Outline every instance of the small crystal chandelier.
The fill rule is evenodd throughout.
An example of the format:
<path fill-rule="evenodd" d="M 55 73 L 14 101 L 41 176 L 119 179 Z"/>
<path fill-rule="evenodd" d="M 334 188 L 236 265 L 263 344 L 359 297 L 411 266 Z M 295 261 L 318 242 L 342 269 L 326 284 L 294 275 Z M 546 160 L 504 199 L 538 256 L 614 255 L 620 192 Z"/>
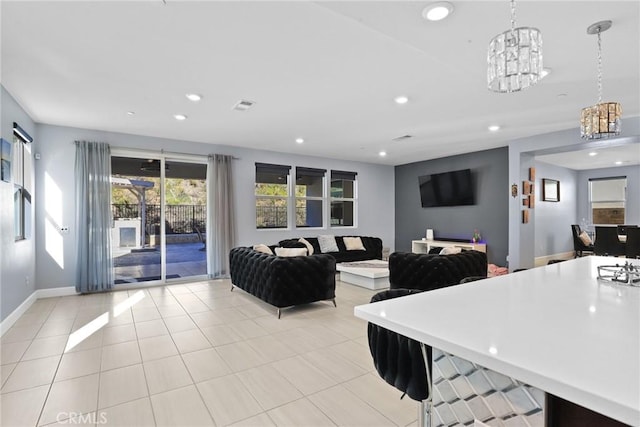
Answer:
<path fill-rule="evenodd" d="M 589 35 L 597 34 L 598 40 L 598 104 L 583 108 L 581 114 L 581 137 L 588 140 L 605 138 L 619 135 L 621 131 L 620 118 L 622 110 L 620 104 L 616 102 L 602 102 L 602 58 L 601 33 L 609 29 L 613 25 L 611 21 L 608 20 L 595 23 L 588 27 L 587 32 Z"/>
<path fill-rule="evenodd" d="M 490 41 L 487 58 L 488 66 L 487 78 L 489 90 L 502 93 L 516 92 L 528 88 L 542 79 L 543 64 L 542 53 L 542 34 L 537 28 L 527 27 L 515 27 L 516 23 L 515 0 L 511 0 L 511 29 L 499 34 Z"/>

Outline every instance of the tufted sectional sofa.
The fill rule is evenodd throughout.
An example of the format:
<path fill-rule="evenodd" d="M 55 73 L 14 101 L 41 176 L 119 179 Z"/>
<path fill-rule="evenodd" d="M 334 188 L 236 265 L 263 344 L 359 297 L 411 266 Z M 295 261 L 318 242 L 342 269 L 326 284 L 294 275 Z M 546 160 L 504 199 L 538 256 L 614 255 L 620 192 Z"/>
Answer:
<path fill-rule="evenodd" d="M 487 254 L 477 251 L 464 251 L 458 254 L 446 255 L 435 255 L 398 252 L 392 253 L 389 258 L 389 280 L 391 289 L 403 288 L 418 289 L 425 291 L 441 288 L 457 284 L 463 279 L 471 277 L 487 277 Z"/>
<path fill-rule="evenodd" d="M 333 256 L 338 263 L 343 262 L 347 262 L 362 261 L 376 259 L 382 259 L 382 252 L 383 248 L 381 239 L 376 237 L 360 236 L 335 236 L 336 244 L 340 252 L 329 252 L 326 254 Z M 343 240 L 344 237 L 360 237 L 365 250 L 347 250 Z M 279 246 L 284 247 L 306 247 L 304 244 L 300 243 L 298 238 L 279 241 Z M 314 254 L 321 254 L 320 246 L 316 237 L 304 237 L 314 247 Z"/>
<path fill-rule="evenodd" d="M 281 308 L 325 300 L 332 300 L 335 306 L 335 285 L 336 261 L 332 256 L 324 254 L 316 254 L 309 256 L 283 257 L 261 253 L 254 250 L 250 247 L 235 247 L 230 252 L 230 273 L 232 284 L 276 307 L 279 319 Z"/>

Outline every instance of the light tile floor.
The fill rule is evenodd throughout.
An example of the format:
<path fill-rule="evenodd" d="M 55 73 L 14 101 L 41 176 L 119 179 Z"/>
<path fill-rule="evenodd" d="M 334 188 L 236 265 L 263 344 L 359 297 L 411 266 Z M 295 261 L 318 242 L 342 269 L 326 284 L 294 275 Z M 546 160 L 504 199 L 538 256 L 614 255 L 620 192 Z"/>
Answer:
<path fill-rule="evenodd" d="M 365 322 L 353 316 L 353 306 L 368 302 L 374 292 L 337 281 L 337 309 L 329 302 L 321 302 L 284 310 L 281 319 L 277 319 L 274 308 L 237 288 L 231 293 L 229 280 L 217 280 L 91 295 L 42 299 L 35 302 L 0 340 L 1 353 L 0 426 L 80 425 L 159 426 L 416 426 L 418 404 L 408 398 L 400 400 L 401 393 L 380 379 L 373 366 L 368 348 Z"/>

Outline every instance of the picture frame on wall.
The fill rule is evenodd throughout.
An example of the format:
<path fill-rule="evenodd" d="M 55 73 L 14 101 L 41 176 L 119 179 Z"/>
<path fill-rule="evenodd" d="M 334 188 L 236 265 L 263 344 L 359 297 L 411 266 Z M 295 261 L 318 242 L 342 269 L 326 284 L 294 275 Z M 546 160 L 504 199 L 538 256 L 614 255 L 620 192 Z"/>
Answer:
<path fill-rule="evenodd" d="M 2 181 L 9 182 L 11 181 L 11 170 L 12 148 L 12 144 L 8 141 L 4 139 L 0 138 L 0 178 Z"/>
<path fill-rule="evenodd" d="M 527 224 L 529 221 L 529 211 L 527 210 L 523 210 L 522 213 L 522 222 L 523 224 Z"/>
<path fill-rule="evenodd" d="M 542 200 L 550 202 L 560 202 L 560 183 L 558 180 L 550 179 L 542 179 Z"/>
<path fill-rule="evenodd" d="M 535 167 L 530 167 L 529 170 L 529 181 L 535 181 Z"/>
<path fill-rule="evenodd" d="M 523 189 L 522 194 L 525 195 L 529 195 L 531 192 L 531 182 L 527 181 L 523 181 Z"/>
<path fill-rule="evenodd" d="M 522 199 L 522 203 L 524 207 L 529 207 L 529 196 L 526 197 Z"/>
<path fill-rule="evenodd" d="M 535 197 L 533 193 L 528 196 L 528 205 L 532 210 L 535 206 Z"/>

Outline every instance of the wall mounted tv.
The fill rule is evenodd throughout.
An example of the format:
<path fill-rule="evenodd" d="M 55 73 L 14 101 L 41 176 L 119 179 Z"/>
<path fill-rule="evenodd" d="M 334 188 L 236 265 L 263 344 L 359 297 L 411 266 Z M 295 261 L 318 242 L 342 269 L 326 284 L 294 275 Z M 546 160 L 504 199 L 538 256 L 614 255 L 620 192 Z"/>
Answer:
<path fill-rule="evenodd" d="M 448 206 L 474 205 L 475 200 L 474 195 L 474 187 L 470 168 L 456 171 L 420 176 L 419 179 L 421 202 L 423 208 L 431 207 Z"/>

